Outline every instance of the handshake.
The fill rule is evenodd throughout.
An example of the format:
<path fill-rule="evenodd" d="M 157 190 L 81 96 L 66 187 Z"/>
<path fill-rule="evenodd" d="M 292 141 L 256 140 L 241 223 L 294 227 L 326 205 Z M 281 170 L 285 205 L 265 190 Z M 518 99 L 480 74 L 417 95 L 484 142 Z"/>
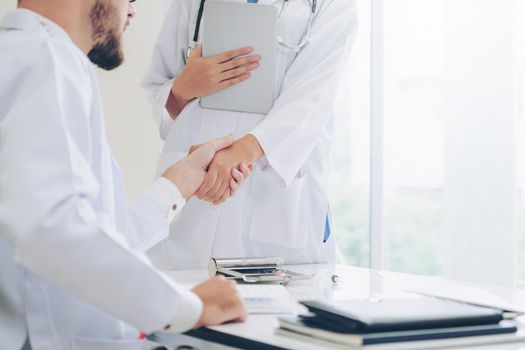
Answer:
<path fill-rule="evenodd" d="M 242 150 L 235 146 L 235 140 L 232 134 L 218 139 L 212 140 L 200 145 L 191 146 L 188 156 L 173 165 L 164 172 L 162 176 L 173 182 L 178 188 L 186 200 L 194 195 L 203 200 L 208 201 L 216 205 L 220 204 L 224 202 L 235 194 L 243 180 L 250 175 L 254 167 L 250 164 L 246 165 Z"/>
<path fill-rule="evenodd" d="M 246 166 L 243 161 L 245 155 L 242 151 L 243 144 L 235 144 L 234 136 L 230 135 L 225 137 L 213 140 L 200 145 L 192 146 L 188 156 L 176 163 L 166 170 L 162 176 L 173 182 L 186 199 L 195 194 L 200 198 L 211 202 L 217 205 L 225 201 L 235 194 L 241 183 L 252 172 L 252 164 Z M 221 324 L 228 321 L 244 321 L 247 316 L 246 308 L 237 291 L 235 282 L 226 280 L 223 276 L 208 279 L 191 290 L 202 300 L 204 310 L 194 328 L 205 326 Z"/>

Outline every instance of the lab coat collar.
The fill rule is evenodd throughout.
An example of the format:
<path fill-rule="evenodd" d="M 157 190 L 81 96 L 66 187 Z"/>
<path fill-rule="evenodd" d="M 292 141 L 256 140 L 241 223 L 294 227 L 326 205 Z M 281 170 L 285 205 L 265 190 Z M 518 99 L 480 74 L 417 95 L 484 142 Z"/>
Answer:
<path fill-rule="evenodd" d="M 51 36 L 64 38 L 72 42 L 70 37 L 65 30 L 55 23 L 47 18 L 40 15 L 33 11 L 27 9 L 19 8 L 6 14 L 0 22 L 0 29 L 9 30 L 45 31 L 49 35 Z"/>

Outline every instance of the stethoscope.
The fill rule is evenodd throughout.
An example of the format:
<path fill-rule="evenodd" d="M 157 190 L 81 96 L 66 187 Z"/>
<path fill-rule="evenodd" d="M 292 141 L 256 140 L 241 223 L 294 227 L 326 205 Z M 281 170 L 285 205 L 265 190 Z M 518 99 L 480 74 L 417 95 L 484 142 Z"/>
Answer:
<path fill-rule="evenodd" d="M 283 38 L 279 36 L 277 39 L 278 44 L 286 48 L 293 50 L 298 51 L 308 44 L 311 29 L 314 18 L 317 8 L 317 0 L 306 0 L 310 5 L 310 12 L 307 27 L 299 44 L 295 45 L 291 44 L 285 42 Z M 201 0 L 200 3 L 197 19 L 195 27 L 191 45 L 186 49 L 185 57 L 186 61 L 191 55 L 191 51 L 197 47 L 197 42 L 198 42 L 200 26 L 204 10 L 204 4 L 206 0 Z M 280 21 L 283 11 L 287 4 L 289 0 L 283 0 L 283 3 L 279 12 L 278 17 L 278 21 Z"/>

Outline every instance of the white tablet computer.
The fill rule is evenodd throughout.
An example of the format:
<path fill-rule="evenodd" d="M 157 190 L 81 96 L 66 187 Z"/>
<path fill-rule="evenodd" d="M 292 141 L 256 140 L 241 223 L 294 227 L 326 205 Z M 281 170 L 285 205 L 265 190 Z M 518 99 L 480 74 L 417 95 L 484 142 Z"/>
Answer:
<path fill-rule="evenodd" d="M 205 3 L 203 19 L 203 56 L 211 56 L 235 49 L 250 46 L 254 48 L 253 53 L 261 56 L 260 66 L 252 72 L 250 78 L 240 83 L 202 98 L 200 103 L 203 108 L 226 110 L 266 114 L 273 107 L 274 84 L 277 48 L 277 9 L 271 5 L 263 5 L 237 2 L 217 1 L 212 0 Z"/>

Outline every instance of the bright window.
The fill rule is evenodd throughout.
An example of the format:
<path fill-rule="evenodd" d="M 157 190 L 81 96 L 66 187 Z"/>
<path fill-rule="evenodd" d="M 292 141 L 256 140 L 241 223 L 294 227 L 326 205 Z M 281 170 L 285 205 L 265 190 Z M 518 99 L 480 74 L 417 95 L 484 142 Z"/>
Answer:
<path fill-rule="evenodd" d="M 525 100 L 525 2 L 517 0 L 358 0 L 360 26 L 338 105 L 338 133 L 334 150 L 330 197 L 339 246 L 347 262 L 363 266 L 372 265 L 377 268 L 428 275 L 441 275 L 453 278 L 506 285 L 525 283 L 525 196 L 522 190 L 525 184 L 524 104 Z"/>

